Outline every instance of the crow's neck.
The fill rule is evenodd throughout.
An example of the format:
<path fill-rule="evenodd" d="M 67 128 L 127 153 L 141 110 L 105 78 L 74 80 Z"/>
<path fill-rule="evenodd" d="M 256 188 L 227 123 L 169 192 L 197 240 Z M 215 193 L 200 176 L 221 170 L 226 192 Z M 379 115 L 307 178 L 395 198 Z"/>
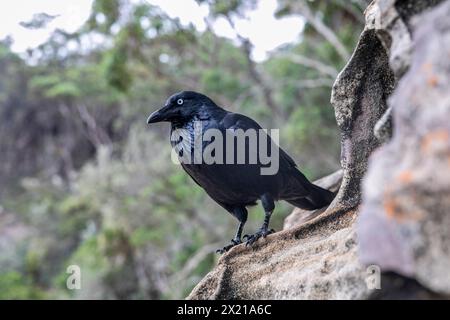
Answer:
<path fill-rule="evenodd" d="M 204 123 L 210 121 L 210 120 L 219 121 L 229 112 L 219 107 L 215 107 L 201 111 L 189 118 L 177 119 L 173 120 L 171 124 L 172 130 L 179 129 L 191 129 L 194 127 L 194 123 L 198 121 Z"/>

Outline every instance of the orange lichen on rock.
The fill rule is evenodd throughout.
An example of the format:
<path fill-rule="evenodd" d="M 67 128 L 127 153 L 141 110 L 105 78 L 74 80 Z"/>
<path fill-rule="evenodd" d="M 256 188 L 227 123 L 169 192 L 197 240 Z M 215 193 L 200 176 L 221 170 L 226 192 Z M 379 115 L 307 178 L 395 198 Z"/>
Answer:
<path fill-rule="evenodd" d="M 433 66 L 430 62 L 427 62 L 423 64 L 421 68 L 422 68 L 423 72 L 427 75 L 427 84 L 430 86 L 436 86 L 438 83 L 438 77 L 432 72 Z"/>
<path fill-rule="evenodd" d="M 433 144 L 436 144 L 447 143 L 449 140 L 450 135 L 447 129 L 440 129 L 432 131 L 423 137 L 421 147 L 423 152 L 424 151 L 430 151 L 431 148 Z"/>
<path fill-rule="evenodd" d="M 398 212 L 398 208 L 396 203 L 394 199 L 390 198 L 384 201 L 384 209 L 386 213 L 386 214 L 389 218 L 393 218 L 397 216 Z"/>
<path fill-rule="evenodd" d="M 438 83 L 438 78 L 437 76 L 432 74 L 433 75 L 429 75 L 427 79 L 427 83 L 429 86 L 433 86 L 433 87 L 437 85 Z"/>
<path fill-rule="evenodd" d="M 432 69 L 432 64 L 429 62 L 427 62 L 422 65 L 422 70 L 425 72 L 430 72 Z"/>
<path fill-rule="evenodd" d="M 399 222 L 405 222 L 413 220 L 418 220 L 423 218 L 424 214 L 418 211 L 413 211 L 409 210 L 402 205 L 402 201 L 391 195 L 387 194 L 383 203 L 383 207 L 386 214 L 389 219 L 393 219 Z"/>
<path fill-rule="evenodd" d="M 401 172 L 400 173 L 397 177 L 398 180 L 403 183 L 408 183 L 412 181 L 413 177 L 413 173 L 411 171 L 405 170 Z"/>

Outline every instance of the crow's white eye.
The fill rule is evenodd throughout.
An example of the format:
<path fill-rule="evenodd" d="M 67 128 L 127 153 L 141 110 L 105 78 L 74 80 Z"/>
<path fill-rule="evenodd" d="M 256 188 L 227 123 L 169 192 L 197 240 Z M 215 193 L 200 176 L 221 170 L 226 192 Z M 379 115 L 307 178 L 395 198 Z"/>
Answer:
<path fill-rule="evenodd" d="M 182 100 L 181 98 L 177 100 L 177 104 L 180 105 L 182 105 L 184 101 L 183 102 L 183 98 Z"/>

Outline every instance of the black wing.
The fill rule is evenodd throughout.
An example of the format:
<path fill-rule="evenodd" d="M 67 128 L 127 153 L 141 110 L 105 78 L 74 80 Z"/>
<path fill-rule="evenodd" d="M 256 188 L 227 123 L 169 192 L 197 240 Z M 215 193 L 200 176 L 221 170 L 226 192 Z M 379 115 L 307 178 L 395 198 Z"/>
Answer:
<path fill-rule="evenodd" d="M 257 130 L 262 129 L 260 125 L 254 120 L 244 115 L 236 113 L 228 113 L 221 122 L 221 125 L 226 129 L 241 129 L 245 131 L 249 129 L 253 129 Z M 287 170 L 297 168 L 297 166 L 295 162 L 282 148 L 278 146 L 279 151 L 280 163 L 280 169 Z M 269 135 L 269 140 L 267 141 L 273 142 Z"/>
<path fill-rule="evenodd" d="M 303 196 L 308 192 L 309 186 L 311 183 L 299 170 L 295 162 L 281 147 L 277 146 L 279 151 L 279 174 L 276 179 L 278 183 L 281 179 L 281 184 L 279 187 L 283 190 L 282 195 L 288 197 L 294 197 Z M 225 128 L 234 129 L 241 129 L 245 130 L 250 129 L 261 129 L 261 126 L 255 121 L 247 116 L 236 113 L 229 113 L 221 122 Z M 269 143 L 273 143 L 273 140 L 269 137 Z"/>

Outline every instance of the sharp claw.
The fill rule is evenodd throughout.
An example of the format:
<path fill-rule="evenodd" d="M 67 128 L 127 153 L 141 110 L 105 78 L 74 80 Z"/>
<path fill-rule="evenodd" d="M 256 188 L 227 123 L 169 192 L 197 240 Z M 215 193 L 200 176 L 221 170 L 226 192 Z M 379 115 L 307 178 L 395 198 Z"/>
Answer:
<path fill-rule="evenodd" d="M 237 240 L 235 239 L 231 239 L 231 244 L 230 244 L 226 246 L 221 249 L 217 249 L 215 253 L 222 254 L 228 251 L 235 246 L 240 244 L 243 242 L 239 239 Z"/>
<path fill-rule="evenodd" d="M 256 242 L 259 238 L 266 238 L 267 236 L 268 235 L 274 233 L 275 231 L 274 229 L 266 230 L 263 229 L 261 230 L 252 235 L 244 235 L 243 239 L 247 239 L 246 243 L 246 247 L 251 245 Z"/>
<path fill-rule="evenodd" d="M 239 238 L 239 240 L 233 239 L 231 240 L 232 244 L 237 245 L 238 245 L 242 243 L 240 240 Z"/>

